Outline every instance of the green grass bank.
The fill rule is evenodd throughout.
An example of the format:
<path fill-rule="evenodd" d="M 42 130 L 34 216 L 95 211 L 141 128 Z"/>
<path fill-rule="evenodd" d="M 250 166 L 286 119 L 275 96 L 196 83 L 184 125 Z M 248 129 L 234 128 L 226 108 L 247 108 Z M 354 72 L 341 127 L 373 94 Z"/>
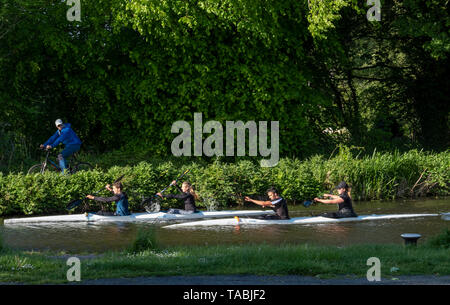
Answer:
<path fill-rule="evenodd" d="M 100 189 L 120 176 L 126 174 L 122 181 L 130 199 L 130 207 L 132 211 L 142 211 L 142 196 L 151 196 L 165 187 L 176 177 L 186 169 L 192 169 L 185 179 L 192 182 L 201 198 L 198 203 L 199 208 L 206 208 L 212 205 L 221 208 L 237 206 L 241 207 L 245 204 L 242 195 L 263 195 L 269 186 L 276 186 L 289 204 L 297 204 L 331 190 L 340 180 L 345 180 L 352 186 L 351 193 L 354 200 L 386 200 L 426 196 L 448 196 L 450 192 L 450 151 L 439 153 L 432 153 L 414 150 L 406 152 L 382 153 L 374 152 L 370 155 L 361 156 L 347 148 L 342 147 L 331 156 L 316 156 L 303 160 L 283 157 L 275 167 L 260 167 L 258 160 L 240 160 L 232 163 L 217 159 L 213 162 L 195 161 L 185 159 L 169 158 L 165 160 L 150 160 L 126 165 L 126 161 L 117 162 L 120 166 L 107 167 L 117 156 L 106 156 L 107 160 L 100 160 L 96 170 L 65 176 L 55 173 L 29 175 L 22 173 L 0 174 L 0 216 L 21 215 L 35 215 L 67 213 L 65 206 L 71 200 L 81 198 Z M 164 201 L 173 208 L 181 202 L 173 201 Z M 100 196 L 109 194 L 101 192 Z M 92 158 L 89 162 L 96 163 Z"/>
<path fill-rule="evenodd" d="M 110 278 L 188 275 L 296 275 L 325 277 L 348 276 L 365 277 L 368 269 L 367 260 L 371 257 L 377 257 L 381 262 L 381 277 L 393 277 L 401 275 L 450 275 L 450 233 L 448 229 L 427 242 L 416 247 L 397 245 L 356 245 L 345 247 L 286 244 L 277 246 L 262 244 L 203 246 L 175 247 L 162 248 L 158 246 L 157 239 L 151 232 L 145 232 L 139 235 L 129 249 L 83 259 L 83 255 L 63 253 L 35 252 L 25 252 L 3 248 L 0 252 L 0 282 L 14 282 L 38 284 L 51 283 L 67 283 L 67 272 L 70 267 L 65 264 L 68 257 L 79 255 L 81 259 L 81 280 Z"/>

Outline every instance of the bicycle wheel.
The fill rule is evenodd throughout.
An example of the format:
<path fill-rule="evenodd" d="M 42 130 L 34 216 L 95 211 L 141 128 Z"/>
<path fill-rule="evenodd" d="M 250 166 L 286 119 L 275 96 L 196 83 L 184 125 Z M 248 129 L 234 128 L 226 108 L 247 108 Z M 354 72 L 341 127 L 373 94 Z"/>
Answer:
<path fill-rule="evenodd" d="M 80 171 L 88 171 L 93 169 L 93 166 L 90 164 L 86 162 L 82 162 L 75 164 L 74 169 L 73 167 L 72 173 L 74 173 Z"/>
<path fill-rule="evenodd" d="M 43 165 L 42 163 L 34 165 L 28 170 L 27 174 L 29 174 L 42 173 L 42 169 Z"/>
<path fill-rule="evenodd" d="M 43 169 L 43 164 L 41 163 L 34 165 L 28 170 L 27 174 L 43 173 L 42 167 Z M 47 172 L 49 171 L 54 172 L 56 171 L 56 168 L 50 164 L 45 167 L 44 171 Z"/>

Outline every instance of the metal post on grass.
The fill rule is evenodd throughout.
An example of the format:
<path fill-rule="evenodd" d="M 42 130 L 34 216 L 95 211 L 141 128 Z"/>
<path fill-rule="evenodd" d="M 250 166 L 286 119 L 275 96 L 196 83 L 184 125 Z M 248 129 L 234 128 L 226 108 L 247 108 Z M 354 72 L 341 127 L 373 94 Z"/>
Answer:
<path fill-rule="evenodd" d="M 412 233 L 404 233 L 400 236 L 404 239 L 405 243 L 405 246 L 415 246 L 417 245 L 417 241 L 421 236 L 420 234 Z"/>

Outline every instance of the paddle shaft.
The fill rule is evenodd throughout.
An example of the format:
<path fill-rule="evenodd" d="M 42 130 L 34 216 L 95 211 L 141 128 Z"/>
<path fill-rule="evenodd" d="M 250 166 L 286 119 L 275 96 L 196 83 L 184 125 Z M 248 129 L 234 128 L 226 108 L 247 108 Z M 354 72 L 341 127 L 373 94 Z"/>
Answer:
<path fill-rule="evenodd" d="M 309 207 L 311 205 L 315 203 L 314 198 L 310 199 L 308 199 L 303 202 L 303 206 L 305 207 Z M 329 194 L 332 194 L 333 190 L 332 188 L 329 192 Z M 323 196 L 321 196 L 317 198 L 322 198 L 323 200 Z"/>
<path fill-rule="evenodd" d="M 114 184 L 121 181 L 124 176 L 123 174 L 122 176 L 121 176 L 112 183 Z M 102 203 L 100 201 L 100 206 L 102 211 L 104 211 L 104 207 Z M 101 189 L 93 194 L 95 194 L 95 195 L 99 193 L 102 189 Z"/>
<path fill-rule="evenodd" d="M 180 175 L 175 181 L 175 185 L 176 183 L 177 181 L 178 183 L 178 179 L 179 180 L 186 174 L 191 170 L 189 169 L 187 170 Z M 161 194 L 165 191 L 171 186 L 172 186 L 172 183 L 170 184 L 160 192 Z M 156 193 L 155 196 L 157 196 Z"/>
<path fill-rule="evenodd" d="M 150 199 L 150 202 L 152 202 L 152 200 L 150 198 L 158 198 L 160 197 L 156 194 L 154 194 L 153 197 L 145 198 L 143 199 L 142 204 L 146 203 Z M 178 180 L 179 180 L 186 174 L 191 170 L 189 169 L 184 172 L 175 180 L 175 185 Z M 161 191 L 158 193 L 162 194 L 165 191 L 171 186 L 172 186 L 172 183 L 166 187 Z M 148 211 L 146 207 L 147 212 L 149 212 L 149 209 Z"/>
<path fill-rule="evenodd" d="M 113 184 L 121 181 L 124 176 L 123 174 L 122 176 L 121 176 L 113 182 Z M 93 193 L 94 195 L 99 193 L 99 192 L 103 190 L 103 188 Z"/>
<path fill-rule="evenodd" d="M 74 208 L 81 204 L 84 200 L 85 198 L 81 199 L 79 199 L 71 201 L 66 207 L 69 210 Z M 112 183 L 115 183 L 120 182 L 125 175 L 123 175 L 121 176 Z M 98 194 L 103 188 L 94 193 L 94 194 Z M 103 210 L 103 206 L 101 205 L 102 210 Z"/>

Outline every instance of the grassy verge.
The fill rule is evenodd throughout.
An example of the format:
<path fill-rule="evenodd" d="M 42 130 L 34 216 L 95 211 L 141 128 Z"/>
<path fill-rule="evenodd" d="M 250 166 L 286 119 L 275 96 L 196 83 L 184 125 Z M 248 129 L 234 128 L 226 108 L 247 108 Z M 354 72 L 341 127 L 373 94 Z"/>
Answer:
<path fill-rule="evenodd" d="M 153 234 L 140 234 L 134 244 L 129 249 L 119 252 L 113 252 L 87 259 L 81 261 L 81 280 L 108 278 L 152 276 L 197 275 L 296 275 L 330 277 L 342 275 L 365 277 L 368 269 L 367 258 L 374 257 L 381 259 L 381 277 L 393 277 L 401 275 L 450 275 L 449 241 L 450 231 L 447 230 L 426 244 L 415 247 L 405 247 L 401 245 L 357 245 L 345 247 L 285 244 L 280 246 L 261 244 L 175 247 L 161 248 L 155 242 Z M 0 282 L 14 282 L 39 284 L 48 283 L 67 283 L 66 273 L 70 267 L 66 265 L 66 259 L 72 255 L 43 252 L 25 252 L 3 249 L 0 253 Z"/>

